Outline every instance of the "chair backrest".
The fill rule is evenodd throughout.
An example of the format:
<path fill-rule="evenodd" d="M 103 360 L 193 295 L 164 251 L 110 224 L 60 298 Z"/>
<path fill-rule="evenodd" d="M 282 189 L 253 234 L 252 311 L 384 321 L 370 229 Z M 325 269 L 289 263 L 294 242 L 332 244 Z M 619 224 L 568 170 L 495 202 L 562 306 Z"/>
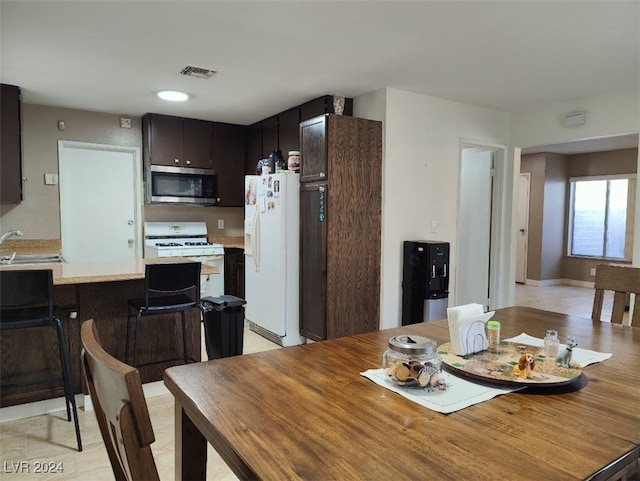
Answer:
<path fill-rule="evenodd" d="M 179 293 L 188 291 L 194 289 L 199 297 L 200 292 L 199 285 L 200 287 L 201 262 L 188 262 L 186 263 L 158 264 L 147 264 L 145 270 L 145 279 L 146 289 L 151 292 L 167 294 L 168 293 Z"/>
<path fill-rule="evenodd" d="M 53 274 L 51 269 L 46 270 L 12 270 L 0 271 L 0 303 L 3 308 L 12 308 L 25 306 L 49 300 L 52 300 L 53 282 Z"/>
<path fill-rule="evenodd" d="M 605 291 L 613 291 L 614 295 L 611 322 L 622 323 L 624 314 L 627 296 L 631 293 L 635 294 L 635 299 L 633 313 L 633 319 L 629 319 L 631 326 L 640 327 L 640 268 L 607 265 L 601 264 L 596 267 L 595 291 L 592 318 L 595 322 L 601 319 Z"/>
<path fill-rule="evenodd" d="M 144 396 L 138 370 L 118 360 L 107 353 L 100 345 L 93 319 L 89 319 L 82 324 L 81 335 L 83 350 L 82 354 L 85 377 L 100 429 L 109 457 L 116 480 L 158 480 L 159 478 L 152 451 L 150 446 L 155 440 L 147 406 Z"/>

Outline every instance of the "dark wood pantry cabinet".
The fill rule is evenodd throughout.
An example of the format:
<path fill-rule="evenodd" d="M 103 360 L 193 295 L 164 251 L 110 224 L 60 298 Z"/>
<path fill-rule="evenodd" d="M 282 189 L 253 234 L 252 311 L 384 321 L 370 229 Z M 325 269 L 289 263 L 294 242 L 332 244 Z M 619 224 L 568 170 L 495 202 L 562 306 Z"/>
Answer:
<path fill-rule="evenodd" d="M 378 330 L 380 319 L 381 200 L 382 122 L 332 114 L 328 114 L 300 123 L 300 141 L 302 153 L 302 169 L 300 195 L 300 331 L 303 336 L 316 341 Z"/>
<path fill-rule="evenodd" d="M 0 178 L 0 203 L 7 204 L 17 204 L 23 201 L 21 143 L 21 96 L 19 87 L 12 85 L 2 84 L 0 95 Z"/>
<path fill-rule="evenodd" d="M 145 165 L 158 165 L 193 168 L 209 169 L 213 166 L 212 143 L 212 123 L 207 121 L 156 114 L 146 114 L 143 118 L 143 135 L 145 146 Z"/>

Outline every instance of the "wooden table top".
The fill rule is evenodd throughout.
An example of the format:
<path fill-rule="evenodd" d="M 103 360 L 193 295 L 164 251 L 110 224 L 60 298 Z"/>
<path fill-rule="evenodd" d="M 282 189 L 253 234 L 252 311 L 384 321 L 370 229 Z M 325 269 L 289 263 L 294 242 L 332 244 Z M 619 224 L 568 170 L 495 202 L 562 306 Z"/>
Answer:
<path fill-rule="evenodd" d="M 242 479 L 301 479 L 342 480 L 439 479 L 509 480 L 537 479 L 571 480 L 588 478 L 612 462 L 640 446 L 640 329 L 608 323 L 592 324 L 591 320 L 527 308 L 514 307 L 498 310 L 494 318 L 501 321 L 503 339 L 523 333 L 542 338 L 547 329 L 557 328 L 561 341 L 574 334 L 582 348 L 614 353 L 612 358 L 585 368 L 582 382 L 552 390 L 519 392 L 504 395 L 447 415 L 426 409 L 362 377 L 359 372 L 379 367 L 390 336 L 402 333 L 431 337 L 440 344 L 449 340 L 447 321 L 438 321 L 259 353 L 170 368 L 164 373 L 165 384 L 175 397 L 177 405 Z M 186 451 L 178 454 L 183 465 L 202 462 L 197 454 Z"/>

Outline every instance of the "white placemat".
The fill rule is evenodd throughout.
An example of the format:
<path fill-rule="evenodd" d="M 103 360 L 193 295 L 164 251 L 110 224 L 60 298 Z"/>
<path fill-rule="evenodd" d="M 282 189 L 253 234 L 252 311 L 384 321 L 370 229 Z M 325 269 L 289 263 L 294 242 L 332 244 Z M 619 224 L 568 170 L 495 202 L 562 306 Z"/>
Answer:
<path fill-rule="evenodd" d="M 572 359 L 576 361 L 582 369 L 590 364 L 603 361 L 612 357 L 612 353 L 601 353 L 596 351 L 584 349 L 577 347 L 573 349 Z M 544 347 L 544 341 L 545 340 L 531 336 L 525 333 L 521 333 L 520 335 L 504 340 L 504 341 L 517 343 L 539 347 Z M 564 349 L 567 346 L 564 344 L 560 344 L 560 350 Z"/>
<path fill-rule="evenodd" d="M 408 399 L 429 409 L 446 414 L 460 410 L 475 404 L 489 400 L 499 395 L 513 392 L 525 388 L 523 387 L 510 388 L 504 387 L 494 387 L 470 382 L 443 370 L 440 376 L 446 381 L 447 389 L 443 391 L 430 392 L 417 388 L 401 388 L 392 383 L 387 377 L 383 369 L 369 369 L 360 374 L 383 387 L 399 394 Z"/>

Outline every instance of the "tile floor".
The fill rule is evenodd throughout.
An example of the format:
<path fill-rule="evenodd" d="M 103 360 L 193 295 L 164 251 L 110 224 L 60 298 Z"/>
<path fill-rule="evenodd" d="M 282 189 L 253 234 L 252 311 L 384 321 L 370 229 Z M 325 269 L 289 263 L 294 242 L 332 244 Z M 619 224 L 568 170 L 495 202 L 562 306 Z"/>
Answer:
<path fill-rule="evenodd" d="M 77 453 L 73 423 L 68 423 L 63 411 L 6 422 L 0 418 L 0 479 L 41 480 L 113 480 L 113 476 L 93 412 L 79 408 L 79 415 L 84 451 Z M 516 304 L 590 318 L 593 299 L 593 289 L 567 286 L 535 287 L 518 285 L 516 289 Z M 174 480 L 174 431 L 173 398 L 169 393 L 147 398 L 156 441 L 152 446 L 161 480 Z M 225 481 L 238 479 L 210 446 L 208 456 L 208 479 Z M 276 349 L 280 347 L 245 328 L 244 352 L 248 353 Z M 34 473 L 38 462 L 40 466 L 51 463 L 63 471 L 48 474 Z"/>

